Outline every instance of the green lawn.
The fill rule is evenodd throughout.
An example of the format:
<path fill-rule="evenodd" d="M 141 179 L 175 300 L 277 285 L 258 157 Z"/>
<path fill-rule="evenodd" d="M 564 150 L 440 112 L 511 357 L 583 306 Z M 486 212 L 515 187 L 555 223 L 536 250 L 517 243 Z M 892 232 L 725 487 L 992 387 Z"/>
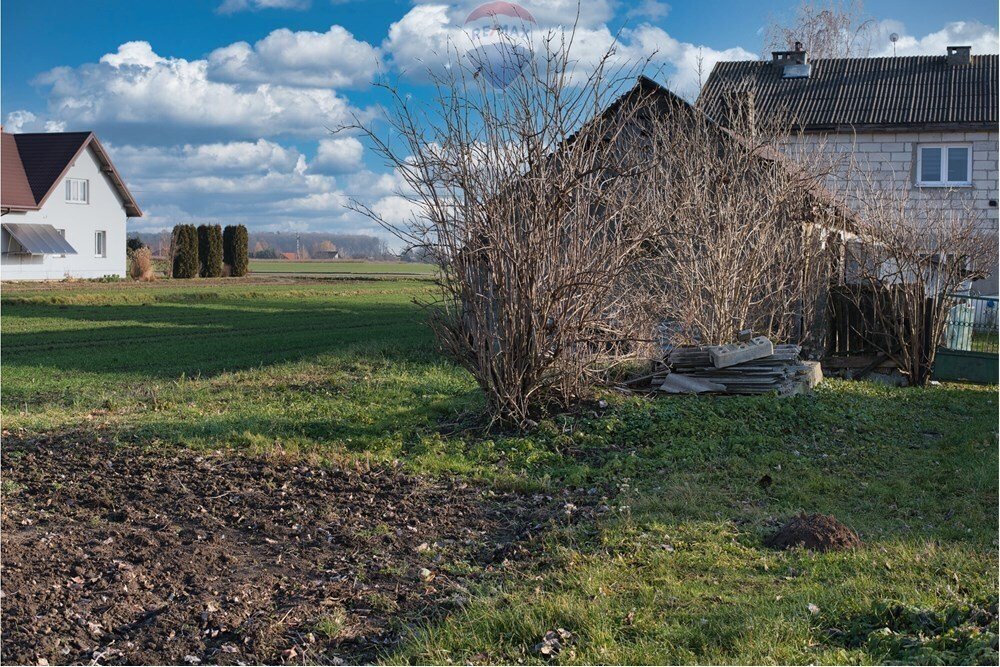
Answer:
<path fill-rule="evenodd" d="M 434 265 L 418 263 L 383 261 L 353 261 L 347 260 L 313 261 L 266 260 L 253 259 L 249 261 L 251 273 L 264 274 L 348 275 L 365 276 L 403 276 L 432 277 L 436 271 Z"/>
<path fill-rule="evenodd" d="M 574 645 L 554 659 L 559 663 L 823 663 L 936 662 L 997 664 L 997 388 L 951 385 L 921 390 L 828 380 L 814 394 L 781 400 L 770 397 L 626 397 L 610 393 L 608 411 L 547 419 L 529 435 L 485 433 L 476 428 L 482 404 L 471 377 L 440 357 L 413 298 L 428 290 L 427 282 L 401 280 L 320 284 L 151 287 L 131 285 L 3 294 L 3 429 L 42 432 L 96 429 L 112 440 L 155 448 L 200 447 L 285 451 L 334 460 L 397 461 L 416 474 L 461 476 L 481 484 L 559 494 L 568 488 L 606 507 L 596 520 L 547 527 L 541 551 L 519 564 L 500 567 L 471 593 L 471 603 L 436 622 L 414 628 L 407 642 L 385 657 L 388 662 L 543 662 L 532 648 L 550 628 L 565 627 L 575 635 Z M 867 546 L 851 553 L 774 552 L 761 542 L 776 525 L 798 511 L 832 513 L 858 531 Z M 757 482 L 766 474 L 775 482 L 765 491 Z"/>

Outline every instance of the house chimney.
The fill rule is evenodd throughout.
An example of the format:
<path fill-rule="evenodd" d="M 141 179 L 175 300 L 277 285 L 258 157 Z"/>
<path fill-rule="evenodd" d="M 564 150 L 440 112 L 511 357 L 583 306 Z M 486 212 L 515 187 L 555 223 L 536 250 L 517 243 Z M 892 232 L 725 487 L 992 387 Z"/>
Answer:
<path fill-rule="evenodd" d="M 808 61 L 808 54 L 801 41 L 794 42 L 794 50 L 788 51 L 772 51 L 772 66 L 782 68 L 782 74 L 783 78 L 809 78 L 811 71 L 811 66 Z"/>
<path fill-rule="evenodd" d="M 967 65 L 971 64 L 971 46 L 948 46 L 946 60 L 947 64 L 952 66 L 963 65 Z"/>

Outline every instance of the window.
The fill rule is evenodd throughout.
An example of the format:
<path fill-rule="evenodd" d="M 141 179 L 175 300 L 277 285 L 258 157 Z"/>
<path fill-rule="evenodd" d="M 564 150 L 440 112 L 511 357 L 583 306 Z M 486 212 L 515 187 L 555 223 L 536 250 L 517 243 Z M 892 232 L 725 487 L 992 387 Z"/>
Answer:
<path fill-rule="evenodd" d="M 917 178 L 915 183 L 919 186 L 944 187 L 966 186 L 971 185 L 971 146 L 967 144 L 921 144 L 918 148 Z"/>
<path fill-rule="evenodd" d="M 66 179 L 66 202 L 71 203 L 87 204 L 89 200 L 89 181 L 86 179 L 71 179 Z"/>
<path fill-rule="evenodd" d="M 106 247 L 106 231 L 97 231 L 95 234 L 95 257 L 106 257 L 107 248 Z"/>

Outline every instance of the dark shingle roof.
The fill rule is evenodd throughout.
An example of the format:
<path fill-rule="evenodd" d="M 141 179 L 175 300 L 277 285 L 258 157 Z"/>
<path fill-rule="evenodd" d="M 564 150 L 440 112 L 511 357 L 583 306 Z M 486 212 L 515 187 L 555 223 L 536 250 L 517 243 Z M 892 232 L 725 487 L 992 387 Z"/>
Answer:
<path fill-rule="evenodd" d="M 107 174 L 121 198 L 127 214 L 132 217 L 142 217 L 142 212 L 112 163 L 106 151 L 92 132 L 66 132 L 11 134 L 2 131 L 2 170 L 3 186 L 0 195 L 0 206 L 17 210 L 36 210 L 41 207 L 77 157 L 88 147 L 95 153 L 103 173 Z"/>
<path fill-rule="evenodd" d="M 67 166 L 79 152 L 82 145 L 90 136 L 90 132 L 67 132 L 61 133 L 13 134 L 29 184 L 36 201 L 40 203 L 54 184 L 64 172 Z"/>
<path fill-rule="evenodd" d="M 811 61 L 811 72 L 809 78 L 783 78 L 783 66 L 766 61 L 720 62 L 715 66 L 699 98 L 699 104 L 710 116 L 724 122 L 727 112 L 729 91 L 753 90 L 755 111 L 759 120 L 790 120 L 801 129 L 858 129 L 895 126 L 940 129 L 955 127 L 996 127 L 998 122 L 998 55 L 972 55 L 970 64 L 951 65 L 945 56 L 819 59 Z"/>

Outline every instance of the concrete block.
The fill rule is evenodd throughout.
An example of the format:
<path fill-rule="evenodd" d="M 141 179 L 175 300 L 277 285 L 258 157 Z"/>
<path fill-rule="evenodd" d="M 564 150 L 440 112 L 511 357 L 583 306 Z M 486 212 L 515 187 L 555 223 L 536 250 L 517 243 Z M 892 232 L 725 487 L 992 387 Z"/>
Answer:
<path fill-rule="evenodd" d="M 717 368 L 722 368 L 772 355 L 774 351 L 773 345 L 769 339 L 761 336 L 752 339 L 745 343 L 735 343 L 719 346 L 714 346 L 709 349 L 709 354 L 713 364 Z"/>

